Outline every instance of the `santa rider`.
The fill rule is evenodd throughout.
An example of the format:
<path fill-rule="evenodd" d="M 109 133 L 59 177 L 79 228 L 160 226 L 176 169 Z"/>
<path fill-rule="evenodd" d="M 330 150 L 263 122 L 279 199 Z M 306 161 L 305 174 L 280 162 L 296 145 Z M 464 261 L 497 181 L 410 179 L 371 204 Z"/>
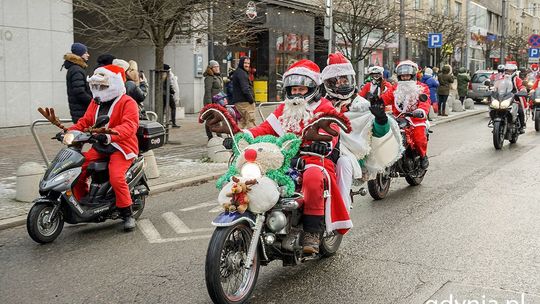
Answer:
<path fill-rule="evenodd" d="M 369 94 L 379 96 L 383 93 L 387 91 L 392 89 L 391 84 L 383 78 L 384 68 L 379 66 L 373 66 L 368 69 L 368 73 L 371 81 L 365 84 L 359 94 L 362 98 L 368 98 Z"/>
<path fill-rule="evenodd" d="M 309 60 L 303 59 L 290 66 L 283 76 L 283 85 L 285 93 L 285 102 L 276 108 L 274 112 L 268 116 L 266 120 L 257 127 L 241 130 L 255 137 L 266 135 L 281 136 L 287 133 L 293 133 L 301 136 L 308 121 L 317 115 L 327 113 L 338 114 L 329 100 L 320 97 L 320 69 L 315 63 Z M 329 231 L 336 230 L 340 233 L 344 233 L 353 226 L 337 186 L 334 162 L 328 160 L 322 161 L 320 157 L 314 156 L 302 156 L 306 164 L 306 168 L 303 173 L 302 192 L 304 196 L 303 221 L 304 236 L 303 241 L 303 251 L 307 254 L 319 253 L 320 236 L 323 232 L 323 222 Z M 332 126 L 332 129 L 327 132 L 320 131 L 319 133 L 327 135 L 326 142 L 303 140 L 302 149 L 329 156 L 337 143 L 340 129 L 336 126 Z M 213 132 L 224 132 L 219 126 L 210 124 L 210 120 L 205 121 Z M 325 195 L 325 185 L 329 185 L 330 195 Z M 332 210 L 331 214 L 325 213 L 325 209 Z"/>
<path fill-rule="evenodd" d="M 136 224 L 132 211 L 132 201 L 129 189 L 125 179 L 125 175 L 132 162 L 138 154 L 138 143 L 136 134 L 139 123 L 139 114 L 137 102 L 126 94 L 124 83 L 126 79 L 123 68 L 115 65 L 106 65 L 95 70 L 93 76 L 87 79 L 93 96 L 93 100 L 86 111 L 83 117 L 79 119 L 77 123 L 68 129 L 82 131 L 94 125 L 97 117 L 106 114 L 110 119 L 106 127 L 117 133 L 116 135 L 99 134 L 94 136 L 97 141 L 90 150 L 85 153 L 85 161 L 82 166 L 82 172 L 74 188 L 74 196 L 80 201 L 88 192 L 88 186 L 87 181 L 88 177 L 87 168 L 89 163 L 108 158 L 109 179 L 116 196 L 116 205 L 124 222 L 124 230 L 129 231 L 133 230 Z"/>
<path fill-rule="evenodd" d="M 512 78 L 511 79 L 513 87 L 512 91 L 514 94 L 520 91 L 527 91 L 517 71 L 517 65 L 512 62 L 507 62 L 505 66 L 505 75 Z M 526 97 L 519 97 L 518 104 L 519 105 L 518 110 L 518 117 L 520 122 L 521 128 L 520 126 L 519 133 L 521 134 L 525 133 L 525 128 L 526 126 L 524 110 L 527 106 Z"/>
<path fill-rule="evenodd" d="M 505 65 L 501 64 L 497 66 L 497 73 L 495 73 L 491 74 L 490 79 L 491 83 L 494 83 L 495 81 L 503 79 L 505 74 Z"/>
<path fill-rule="evenodd" d="M 406 60 L 399 63 L 396 68 L 396 72 L 398 81 L 392 91 L 388 91 L 382 94 L 381 97 L 386 105 L 391 105 L 394 116 L 398 116 L 407 113 L 411 113 L 414 117 L 406 117 L 412 127 L 412 134 L 413 148 L 417 151 L 421 158 L 421 167 L 426 170 L 429 165 L 427 154 L 427 138 L 426 129 L 427 125 L 426 120 L 430 109 L 429 90 L 427 86 L 416 79 L 418 68 L 417 64 L 409 60 Z"/>
<path fill-rule="evenodd" d="M 341 53 L 337 52 L 329 55 L 328 64 L 322 71 L 321 76 L 326 92 L 326 98 L 332 101 L 338 111 L 343 112 L 351 120 L 352 132 L 348 134 L 341 132 L 338 145 L 340 153 L 336 166 L 336 171 L 341 195 L 348 209 L 351 205 L 351 198 L 349 194 L 352 186 L 353 178 L 364 179 L 374 178 L 376 174 L 395 162 L 400 156 L 402 151 L 400 131 L 398 126 L 394 119 L 389 120 L 384 108 L 384 103 L 380 100 L 375 100 L 371 103 L 363 97 L 356 94 L 357 89 L 355 79 L 355 72 L 351 64 Z M 381 71 L 374 69 L 372 75 L 379 76 L 372 78 L 372 82 L 368 83 L 364 88 L 374 83 L 373 88 L 378 89 L 378 85 L 382 79 L 382 67 Z M 388 86 L 383 86 L 383 90 L 392 90 L 387 81 Z M 379 94 L 374 89 L 371 93 Z M 379 83 L 374 79 L 378 77 Z"/>

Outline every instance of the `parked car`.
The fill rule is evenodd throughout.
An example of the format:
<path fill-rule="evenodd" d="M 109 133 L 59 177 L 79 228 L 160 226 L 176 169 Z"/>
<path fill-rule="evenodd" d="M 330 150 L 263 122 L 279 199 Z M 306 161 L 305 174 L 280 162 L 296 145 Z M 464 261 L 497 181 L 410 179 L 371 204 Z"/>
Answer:
<path fill-rule="evenodd" d="M 487 102 L 491 95 L 491 91 L 490 91 L 488 86 L 484 85 L 484 81 L 491 78 L 490 77 L 492 74 L 498 72 L 495 70 L 477 70 L 474 74 L 469 83 L 467 97 L 472 99 L 476 102 Z"/>

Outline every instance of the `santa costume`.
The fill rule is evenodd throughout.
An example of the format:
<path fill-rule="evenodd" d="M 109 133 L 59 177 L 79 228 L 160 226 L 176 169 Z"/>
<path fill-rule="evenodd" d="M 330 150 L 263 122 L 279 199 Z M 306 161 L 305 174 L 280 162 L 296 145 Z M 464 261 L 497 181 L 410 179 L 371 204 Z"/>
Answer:
<path fill-rule="evenodd" d="M 327 231 L 337 230 L 341 234 L 345 233 L 353 226 L 345 206 L 336 181 L 335 166 L 333 162 L 326 157 L 323 162 L 320 157 L 310 156 L 302 156 L 306 164 L 306 168 L 303 174 L 302 192 L 304 196 L 304 231 L 318 234 L 320 223 L 324 217 Z M 318 87 L 321 83 L 319 67 L 311 61 L 303 59 L 290 66 L 283 76 L 285 86 L 287 86 L 288 77 L 304 76 L 312 80 L 316 86 L 316 91 L 308 93 L 300 98 L 286 99 L 263 123 L 258 126 L 243 131 L 255 137 L 265 135 L 281 136 L 287 133 L 294 133 L 301 136 L 304 128 L 310 119 L 318 115 L 325 113 L 337 114 L 331 102 L 324 98 L 319 98 Z M 331 149 L 335 147 L 339 137 L 335 135 L 330 143 Z M 302 147 L 308 147 L 312 143 L 304 140 Z M 325 193 L 325 182 L 328 186 L 329 193 Z M 339 132 L 339 128 L 335 126 L 335 130 Z"/>
<path fill-rule="evenodd" d="M 392 91 L 388 91 L 382 94 L 381 97 L 386 105 L 391 105 L 394 116 L 397 117 L 405 113 L 410 113 L 418 109 L 423 112 L 423 118 L 411 117 L 405 117 L 410 123 L 412 127 L 411 136 L 414 146 L 413 148 L 418 152 L 421 157 L 427 156 L 427 138 L 426 133 L 427 119 L 431 103 L 429 97 L 430 94 L 428 86 L 415 79 L 416 71 L 412 76 L 411 80 L 406 81 L 398 80 Z M 410 66 L 418 71 L 418 66 L 410 60 L 406 60 L 399 63 L 395 70 L 400 69 L 400 66 Z M 428 100 L 422 101 L 419 99 L 420 94 L 425 94 Z"/>
<path fill-rule="evenodd" d="M 106 127 L 114 131 L 118 135 L 95 135 L 98 142 L 85 154 L 85 161 L 82 167 L 82 172 L 74 189 L 74 193 L 77 199 L 81 200 L 88 192 L 87 180 L 88 176 L 86 169 L 89 163 L 104 159 L 109 159 L 109 179 L 116 196 L 116 205 L 124 215 L 130 216 L 132 202 L 128 186 L 126 182 L 125 175 L 133 160 L 138 154 L 138 143 L 136 134 L 139 123 L 139 116 L 137 104 L 132 98 L 125 94 L 125 88 L 124 84 L 125 78 L 124 70 L 120 67 L 115 65 L 108 65 L 96 69 L 93 76 L 88 79 L 94 98 L 84 115 L 76 124 L 68 129 L 82 131 L 94 125 L 98 116 L 107 115 L 110 119 Z"/>

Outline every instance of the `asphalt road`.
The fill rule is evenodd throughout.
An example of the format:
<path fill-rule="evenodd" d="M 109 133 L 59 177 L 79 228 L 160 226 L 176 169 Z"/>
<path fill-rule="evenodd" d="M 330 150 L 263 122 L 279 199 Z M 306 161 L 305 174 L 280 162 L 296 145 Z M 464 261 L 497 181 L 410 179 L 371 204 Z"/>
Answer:
<path fill-rule="evenodd" d="M 490 303 L 540 303 L 540 183 L 537 177 L 540 170 L 540 135 L 530 126 L 517 144 L 510 146 L 507 141 L 501 151 L 493 149 L 487 114 L 472 117 L 434 127 L 429 149 L 430 169 L 421 186 L 409 187 L 404 180 L 394 180 L 387 200 L 374 202 L 369 196 L 356 198 L 352 215 L 355 227 L 345 237 L 338 254 L 332 258 L 295 267 L 282 267 L 279 261 L 262 268 L 251 303 Z M 212 183 L 160 194 L 150 198 L 137 230 L 129 234 L 123 233 L 121 222 L 68 226 L 53 244 L 37 245 L 27 235 L 24 227 L 0 231 L 0 303 L 210 303 L 204 280 L 204 260 L 211 230 L 210 221 L 217 213 L 214 202 L 217 192 Z"/>

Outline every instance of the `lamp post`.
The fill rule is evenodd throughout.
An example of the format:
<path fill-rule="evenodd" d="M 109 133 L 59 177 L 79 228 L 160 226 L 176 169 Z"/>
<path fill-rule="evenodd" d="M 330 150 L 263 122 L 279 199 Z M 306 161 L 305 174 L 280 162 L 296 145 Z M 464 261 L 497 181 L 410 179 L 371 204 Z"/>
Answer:
<path fill-rule="evenodd" d="M 328 40 L 328 54 L 332 53 L 333 49 L 333 0 L 325 0 L 325 15 L 324 34 L 324 38 Z"/>
<path fill-rule="evenodd" d="M 498 63 L 502 64 L 504 61 L 505 56 L 504 53 L 505 40 L 506 36 L 505 34 L 506 28 L 507 10 L 506 6 L 507 0 L 502 0 L 502 13 L 501 28 L 501 32 L 500 51 L 500 62 Z"/>
<path fill-rule="evenodd" d="M 400 61 L 401 61 L 405 60 L 407 56 L 406 52 L 406 48 L 405 27 L 405 0 L 400 0 L 400 19 L 399 40 L 399 55 Z"/>

